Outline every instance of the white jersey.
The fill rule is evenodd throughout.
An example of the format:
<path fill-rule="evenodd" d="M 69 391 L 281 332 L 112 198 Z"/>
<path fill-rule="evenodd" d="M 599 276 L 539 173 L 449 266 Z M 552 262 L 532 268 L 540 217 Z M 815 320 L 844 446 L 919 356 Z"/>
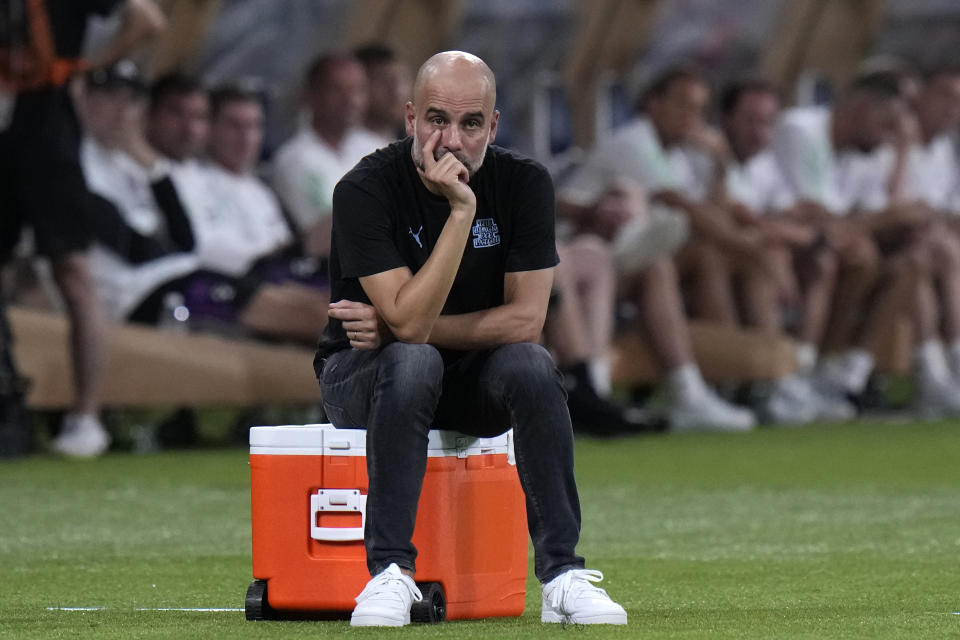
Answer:
<path fill-rule="evenodd" d="M 791 189 L 782 174 L 772 151 L 767 149 L 751 157 L 744 163 L 734 164 L 727 168 L 725 183 L 727 194 L 732 201 L 741 204 L 757 216 L 789 209 L 795 202 Z"/>
<path fill-rule="evenodd" d="M 195 252 L 202 268 L 235 277 L 244 275 L 257 260 L 291 244 L 293 238 L 276 197 L 264 183 L 252 174 L 237 175 L 211 163 L 203 165 L 191 161 L 179 165 L 174 173 L 177 188 L 182 191 L 196 239 Z"/>
<path fill-rule="evenodd" d="M 906 177 L 906 199 L 913 201 L 919 200 L 939 211 L 960 215 L 960 167 L 957 160 L 955 145 L 950 135 L 944 134 L 933 139 L 929 144 L 913 146 L 909 152 Z"/>
<path fill-rule="evenodd" d="M 300 232 L 304 233 L 331 214 L 333 191 L 337 182 L 365 156 L 383 146 L 383 138 L 361 128 L 353 128 L 345 136 L 340 149 L 335 149 L 323 141 L 308 124 L 277 150 L 273 170 L 273 185 Z"/>
<path fill-rule="evenodd" d="M 123 152 L 106 148 L 89 137 L 82 142 L 80 159 L 88 189 L 114 204 L 127 225 L 143 236 L 152 236 L 165 231 L 165 218 L 156 203 L 151 190 L 150 172 Z M 111 319 L 118 321 L 126 319 L 146 297 L 162 284 L 192 272 L 197 268 L 198 260 L 192 253 L 175 253 L 141 264 L 132 264 L 111 249 L 95 243 L 89 251 L 90 268 L 99 297 Z"/>
<path fill-rule="evenodd" d="M 869 212 L 881 210 L 887 205 L 886 179 L 889 174 L 880 152 L 864 153 L 849 150 L 836 153 L 831 136 L 831 114 L 828 109 L 819 107 L 804 107 L 787 110 L 781 117 L 776 127 L 772 148 L 778 164 L 796 199 L 812 201 L 841 216 L 854 210 Z"/>
<path fill-rule="evenodd" d="M 572 177 L 560 190 L 560 198 L 577 205 L 588 206 L 595 204 L 613 182 L 619 179 L 630 179 L 640 184 L 649 193 L 665 190 L 679 190 L 697 202 L 703 200 L 707 194 L 713 161 L 700 151 L 682 146 L 664 148 L 650 120 L 641 117 L 616 130 L 598 143 Z"/>

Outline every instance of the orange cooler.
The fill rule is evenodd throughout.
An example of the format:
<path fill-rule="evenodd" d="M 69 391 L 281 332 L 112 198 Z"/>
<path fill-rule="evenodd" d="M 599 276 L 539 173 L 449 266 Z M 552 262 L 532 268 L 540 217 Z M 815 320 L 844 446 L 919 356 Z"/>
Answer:
<path fill-rule="evenodd" d="M 252 511 L 253 582 L 247 595 L 247 619 L 299 617 L 309 614 L 350 613 L 356 598 L 368 580 L 363 535 L 367 486 L 364 430 L 337 429 L 330 425 L 255 427 L 250 430 L 250 452 Z M 429 432 L 428 459 L 413 540 L 418 550 L 416 579 L 425 598 L 421 607 L 433 605 L 429 617 L 413 614 L 414 620 L 462 619 L 523 614 L 527 568 L 527 536 L 524 498 L 513 461 L 510 432 L 494 438 L 477 438 L 450 431 Z"/>

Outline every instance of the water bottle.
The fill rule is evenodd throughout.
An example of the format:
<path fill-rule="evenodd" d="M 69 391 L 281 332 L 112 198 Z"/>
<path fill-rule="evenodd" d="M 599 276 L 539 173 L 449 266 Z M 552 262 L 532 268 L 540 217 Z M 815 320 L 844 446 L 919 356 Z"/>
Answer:
<path fill-rule="evenodd" d="M 186 307 L 183 294 L 177 291 L 171 291 L 166 294 L 163 299 L 163 307 L 159 321 L 159 325 L 162 329 L 178 333 L 187 333 L 189 330 L 190 310 Z"/>

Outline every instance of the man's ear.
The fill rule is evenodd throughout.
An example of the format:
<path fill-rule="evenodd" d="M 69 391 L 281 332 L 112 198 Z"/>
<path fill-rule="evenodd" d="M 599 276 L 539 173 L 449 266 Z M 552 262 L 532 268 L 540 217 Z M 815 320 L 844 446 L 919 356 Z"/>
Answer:
<path fill-rule="evenodd" d="M 498 121 L 500 114 L 499 110 L 494 110 L 491 121 L 490 128 L 490 132 L 489 137 L 488 144 L 492 144 L 496 137 Z"/>
<path fill-rule="evenodd" d="M 412 137 L 414 134 L 414 123 L 416 115 L 413 103 L 408 101 L 405 106 L 405 127 L 407 135 Z"/>

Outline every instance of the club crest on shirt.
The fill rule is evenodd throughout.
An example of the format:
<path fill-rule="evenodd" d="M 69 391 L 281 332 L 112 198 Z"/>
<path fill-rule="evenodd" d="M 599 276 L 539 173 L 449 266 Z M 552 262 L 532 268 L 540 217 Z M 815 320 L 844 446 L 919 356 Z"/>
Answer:
<path fill-rule="evenodd" d="M 500 244 L 500 232 L 498 226 L 493 218 L 485 218 L 476 220 L 472 228 L 473 240 L 473 248 L 479 248 L 492 247 Z"/>

